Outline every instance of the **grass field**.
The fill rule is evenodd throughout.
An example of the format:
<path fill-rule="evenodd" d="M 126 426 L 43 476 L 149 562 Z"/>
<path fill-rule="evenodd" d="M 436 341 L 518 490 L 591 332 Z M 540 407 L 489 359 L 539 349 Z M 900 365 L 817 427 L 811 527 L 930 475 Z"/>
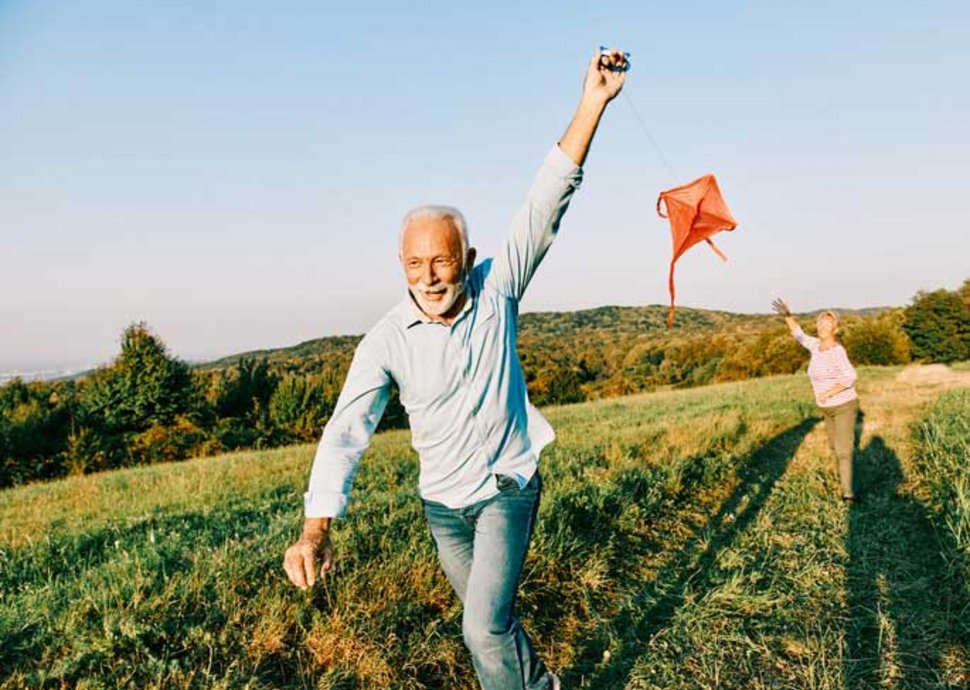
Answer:
<path fill-rule="evenodd" d="M 898 368 L 863 368 L 860 385 L 864 413 L 855 465 L 866 495 L 861 505 L 845 508 L 838 500 L 838 483 L 804 374 L 645 395 L 547 410 L 559 436 L 541 460 L 546 489 L 519 599 L 519 613 L 548 664 L 563 677 L 564 688 L 970 688 L 970 604 L 966 425 L 952 421 L 970 418 L 970 370 L 963 365 L 944 377 L 901 380 Z M 281 553 L 300 530 L 302 493 L 313 450 L 311 446 L 239 454 L 76 478 L 0 492 L 0 688 L 423 688 L 463 690 L 476 687 L 460 633 L 460 609 L 435 559 L 415 491 L 416 463 L 405 431 L 378 435 L 358 475 L 354 503 L 335 535 L 339 570 L 311 592 L 299 592 L 285 583 Z"/>

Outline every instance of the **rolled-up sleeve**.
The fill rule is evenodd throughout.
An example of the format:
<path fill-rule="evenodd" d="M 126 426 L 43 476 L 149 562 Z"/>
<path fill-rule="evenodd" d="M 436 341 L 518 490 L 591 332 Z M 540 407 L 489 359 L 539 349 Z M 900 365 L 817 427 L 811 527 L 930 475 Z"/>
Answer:
<path fill-rule="evenodd" d="M 391 377 L 381 364 L 372 342 L 365 338 L 358 346 L 333 413 L 325 427 L 314 458 L 307 491 L 304 495 L 305 517 L 343 517 L 346 513 L 353 481 L 361 458 L 368 446 L 388 402 Z"/>
<path fill-rule="evenodd" d="M 576 189 L 581 185 L 583 175 L 582 169 L 556 145 L 547 155 L 530 190 L 525 204 L 513 218 L 509 236 L 494 259 L 487 281 L 500 293 L 517 300 L 521 298 L 537 268 L 551 245 L 558 231 L 560 222 Z"/>

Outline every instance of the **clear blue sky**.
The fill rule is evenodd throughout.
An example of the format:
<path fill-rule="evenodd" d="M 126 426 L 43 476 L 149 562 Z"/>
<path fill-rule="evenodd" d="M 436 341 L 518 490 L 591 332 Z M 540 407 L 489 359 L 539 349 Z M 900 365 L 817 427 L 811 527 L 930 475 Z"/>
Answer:
<path fill-rule="evenodd" d="M 0 0 L 0 368 L 106 361 L 117 352 L 120 332 L 130 322 L 145 319 L 180 357 L 197 359 L 333 334 L 362 332 L 405 293 L 395 249 L 399 221 L 405 210 L 422 203 L 450 203 L 464 209 L 480 256 L 494 252 L 544 153 L 560 136 L 574 109 L 586 60 L 601 42 L 631 51 L 633 66 L 625 89 L 677 173 L 667 174 L 622 95 L 609 109 L 586 164 L 586 181 L 522 307 L 527 311 L 665 302 L 670 234 L 653 210 L 658 191 L 714 171 L 741 227 L 719 242 L 729 264 L 699 246 L 678 263 L 678 294 L 683 305 L 741 311 L 764 311 L 777 293 L 798 309 L 906 304 L 920 288 L 957 287 L 970 273 L 970 233 L 965 225 L 970 134 L 969 2 L 660 3 L 358 3 L 221 1 L 191 2 Z"/>

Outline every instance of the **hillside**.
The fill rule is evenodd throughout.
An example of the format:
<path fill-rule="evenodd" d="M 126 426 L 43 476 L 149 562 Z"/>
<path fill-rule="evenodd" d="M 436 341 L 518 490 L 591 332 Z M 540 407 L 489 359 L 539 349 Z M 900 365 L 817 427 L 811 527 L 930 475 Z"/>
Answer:
<path fill-rule="evenodd" d="M 581 342 L 589 337 L 606 335 L 612 338 L 637 338 L 647 334 L 668 339 L 736 330 L 749 331 L 764 329 L 766 325 L 777 326 L 777 320 L 767 314 L 749 314 L 687 308 L 678 308 L 674 327 L 670 330 L 665 326 L 669 308 L 660 304 L 640 307 L 624 306 L 605 306 L 585 310 L 554 312 L 531 312 L 520 315 L 520 339 L 574 338 Z M 338 353 L 343 354 L 352 351 L 361 338 L 363 334 L 322 337 L 302 342 L 294 346 L 248 351 L 197 364 L 201 369 L 219 369 L 233 366 L 243 359 L 267 360 L 273 362 L 297 362 L 304 359 L 326 357 Z M 888 311 L 891 307 L 872 307 L 852 310 L 840 310 L 840 314 L 849 319 L 870 317 Z M 798 316 L 811 320 L 817 312 L 808 312 Z"/>
<path fill-rule="evenodd" d="M 666 328 L 667 306 L 654 305 L 643 307 L 606 306 L 582 311 L 524 313 L 520 318 L 518 349 L 532 400 L 538 405 L 570 403 L 647 391 L 664 386 L 684 386 L 794 372 L 807 360 L 804 350 L 795 344 L 777 318 L 762 314 L 744 314 L 698 309 L 678 309 L 674 328 Z M 309 340 L 292 347 L 244 352 L 198 366 L 198 370 L 218 374 L 247 361 L 258 362 L 281 375 L 326 375 L 334 381 L 341 381 L 360 336 L 339 336 Z M 880 342 L 898 332 L 898 324 L 878 319 L 893 312 L 885 307 L 843 311 L 845 324 L 861 336 L 846 343 L 854 362 L 888 364 L 906 360 L 880 355 L 881 346 L 873 347 L 873 339 Z M 392 404 L 393 420 L 404 420 L 403 411 Z M 814 315 L 810 313 L 797 316 L 810 328 Z"/>
<path fill-rule="evenodd" d="M 132 323 L 121 336 L 121 353 L 110 363 L 75 379 L 29 382 L 15 379 L 0 387 L 0 487 L 84 473 L 248 449 L 277 447 L 317 440 L 337 402 L 359 336 L 340 336 L 310 340 L 293 347 L 243 353 L 201 365 L 191 365 L 170 354 L 162 338 L 145 323 Z M 688 309 L 679 310 L 674 328 L 666 328 L 667 307 L 609 307 L 573 312 L 523 314 L 516 346 L 533 405 L 568 404 L 670 388 L 683 388 L 796 372 L 807 362 L 807 351 L 797 344 L 777 317 Z M 910 362 L 910 340 L 903 328 L 906 317 L 902 309 L 871 309 L 844 314 L 842 339 L 854 364 L 898 364 Z M 408 418 L 392 381 L 389 401 L 380 423 L 380 429 L 406 428 Z M 950 358 L 961 359 L 965 344 L 960 339 Z M 812 315 L 800 315 L 807 330 L 813 329 Z M 925 333 L 931 342 L 937 333 L 931 329 Z"/>
<path fill-rule="evenodd" d="M 958 547 L 948 547 L 956 504 L 934 486 L 912 432 L 924 419 L 920 440 L 938 442 L 933 466 L 964 472 L 966 428 L 945 426 L 970 414 L 970 370 L 964 365 L 953 373 L 899 376 L 899 368 L 863 367 L 859 386 L 865 414 L 856 462 L 867 500 L 848 511 L 837 499 L 837 480 L 803 374 L 632 396 L 547 410 L 559 436 L 541 460 L 546 488 L 518 607 L 542 654 L 570 688 L 957 688 L 970 683 L 970 590 Z M 472 690 L 471 667 L 461 643 L 459 608 L 435 560 L 415 492 L 416 468 L 406 431 L 379 433 L 358 475 L 351 512 L 337 530 L 338 571 L 309 594 L 288 587 L 281 569 L 282 550 L 300 529 L 300 499 L 313 450 L 309 445 L 101 473 L 0 491 L 0 688 L 376 688 Z M 931 414 L 934 401 L 948 389 L 946 406 Z"/>

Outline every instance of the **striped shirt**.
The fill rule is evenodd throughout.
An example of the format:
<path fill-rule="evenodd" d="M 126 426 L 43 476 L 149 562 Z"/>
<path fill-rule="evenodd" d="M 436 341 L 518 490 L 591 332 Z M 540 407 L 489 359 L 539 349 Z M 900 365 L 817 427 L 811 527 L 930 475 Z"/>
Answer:
<path fill-rule="evenodd" d="M 858 375 L 849 360 L 843 345 L 838 344 L 826 349 L 822 349 L 818 338 L 807 335 L 799 328 L 794 338 L 811 353 L 808 373 L 817 404 L 821 407 L 834 407 L 858 398 L 854 385 Z M 820 396 L 837 384 L 845 386 L 844 390 L 824 401 L 820 401 Z"/>

